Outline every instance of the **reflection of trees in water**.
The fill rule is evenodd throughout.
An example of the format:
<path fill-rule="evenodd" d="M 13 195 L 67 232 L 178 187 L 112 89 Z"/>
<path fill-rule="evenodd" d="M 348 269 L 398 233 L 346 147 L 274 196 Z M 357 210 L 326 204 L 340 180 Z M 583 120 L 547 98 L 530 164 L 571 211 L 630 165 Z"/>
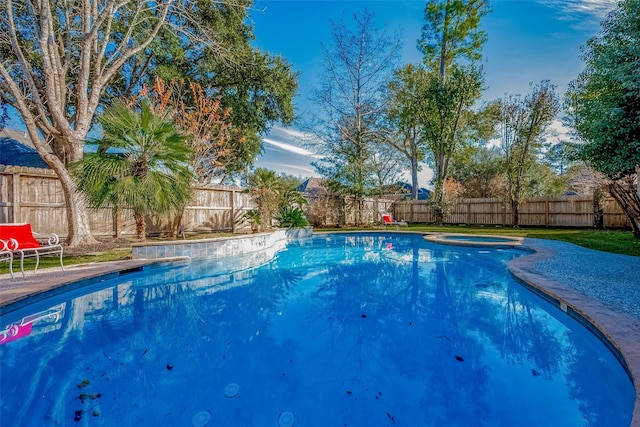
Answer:
<path fill-rule="evenodd" d="M 271 363 L 268 354 L 282 354 L 282 344 L 269 339 L 268 334 L 257 335 L 257 331 L 267 331 L 274 308 L 299 278 L 299 274 L 276 269 L 264 268 L 243 274 L 243 284 L 253 280 L 253 285 L 204 294 L 202 289 L 187 284 L 140 287 L 117 285 L 103 295 L 120 296 L 101 302 L 93 298 L 90 305 L 82 297 L 68 303 L 60 330 L 29 340 L 29 347 L 16 351 L 10 373 L 3 370 L 3 394 L 15 387 L 15 399 L 3 398 L 3 421 L 17 420 L 14 425 L 30 425 L 24 417 L 47 413 L 52 420 L 63 425 L 71 424 L 75 411 L 100 407 L 100 423 L 113 425 L 145 401 L 165 402 L 169 413 L 174 404 L 181 406 L 190 401 L 204 400 L 214 393 L 219 395 L 229 379 L 246 370 L 254 372 L 258 379 L 265 364 Z M 87 394 L 101 394 L 100 399 L 81 402 L 79 396 L 84 392 L 76 386 L 88 379 Z M 267 349 L 260 361 L 253 359 L 258 347 Z M 184 372 L 193 369 L 193 364 L 200 366 L 192 377 L 183 377 Z M 155 415 L 145 420 L 128 419 L 132 423 L 149 424 Z M 176 400 L 175 390 L 186 391 L 187 395 Z M 100 305 L 100 310 L 92 313 L 92 307 Z M 157 419 L 160 424 L 172 418 Z M 3 357 L 3 367 L 9 366 Z M 90 411 L 83 415 L 92 418 Z M 25 396 L 25 383 L 29 388 Z"/>
<path fill-rule="evenodd" d="M 627 399 L 616 399 L 612 401 L 608 395 L 609 390 L 603 389 L 602 384 L 617 384 L 628 379 L 620 377 L 621 373 L 617 366 L 611 366 L 619 362 L 609 358 L 600 357 L 595 360 L 593 352 L 586 350 L 585 346 L 578 344 L 584 340 L 583 334 L 588 333 L 587 331 L 570 331 L 566 337 L 566 351 L 565 356 L 568 360 L 568 368 L 565 374 L 565 379 L 570 387 L 570 397 L 580 403 L 579 408 L 585 420 L 585 425 L 591 426 L 614 425 L 630 425 L 632 415 L 630 410 L 633 406 L 635 394 L 630 381 L 627 386 Z M 586 376 L 590 377 L 590 381 L 585 381 Z"/>
<path fill-rule="evenodd" d="M 564 334 L 560 335 L 549 328 L 549 315 L 538 308 L 530 292 L 515 284 L 509 284 L 506 289 L 506 299 L 503 304 L 504 314 L 504 332 L 502 336 L 502 340 L 496 343 L 499 347 L 503 357 L 512 363 L 524 364 L 528 363 L 535 372 L 546 378 L 552 378 L 559 374 L 560 367 L 569 348 L 559 340 L 565 339 Z"/>
<path fill-rule="evenodd" d="M 349 360 L 343 363 L 356 369 L 354 376 L 379 382 L 381 387 L 395 388 L 402 384 L 411 384 L 411 390 L 395 390 L 400 394 L 405 393 L 406 399 L 396 398 L 395 405 L 416 414 L 423 414 L 424 419 L 411 421 L 428 425 L 443 425 L 463 415 L 466 420 L 481 420 L 487 404 L 468 405 L 470 401 L 477 402 L 482 399 L 486 380 L 486 368 L 478 362 L 482 347 L 468 331 L 472 328 L 465 323 L 470 311 L 481 310 L 473 300 L 474 288 L 456 288 L 450 281 L 455 281 L 459 266 L 434 249 L 428 258 L 435 260 L 427 263 L 419 261 L 425 247 L 417 239 L 413 246 L 392 248 L 408 256 L 401 257 L 409 262 L 368 262 L 363 265 L 340 264 L 327 267 L 316 295 L 323 300 L 328 312 L 315 314 L 331 321 L 332 347 L 344 349 Z"/>
<path fill-rule="evenodd" d="M 496 261 L 470 250 L 453 250 L 423 243 L 419 238 L 388 240 L 383 236 L 368 236 L 331 244 L 321 258 L 315 251 L 288 250 L 262 268 L 229 274 L 214 284 L 183 281 L 173 285 L 133 286 L 134 281 L 119 284 L 100 293 L 101 302 L 96 297 L 67 301 L 60 328 L 43 336 L 29 337 L 28 344 L 14 351 L 0 347 L 2 363 L 3 420 L 16 425 L 29 425 L 31 413 L 47 413 L 55 423 L 70 424 L 74 411 L 99 404 L 102 424 L 116 423 L 144 401 L 162 402 L 163 410 L 146 420 L 128 420 L 142 425 L 171 423 L 177 420 L 164 414 L 207 408 L 228 382 L 240 382 L 245 402 L 263 402 L 264 407 L 275 407 L 279 402 L 299 400 L 299 391 L 310 391 L 299 356 L 318 350 L 325 358 L 316 369 L 342 375 L 345 389 L 368 391 L 387 422 L 387 412 L 400 421 L 403 414 L 421 414 L 422 419 L 411 419 L 413 425 L 455 425 L 454 420 L 465 420 L 463 425 L 484 424 L 491 414 L 493 402 L 489 402 L 487 348 L 491 344 L 506 363 L 533 368 L 545 379 L 566 374 L 572 397 L 579 400 L 586 420 L 597 426 L 604 419 L 620 419 L 623 410 L 613 404 L 596 413 L 605 397 L 598 381 L 583 381 L 585 371 L 594 371 L 593 353 L 580 345 L 581 336 L 546 326 L 547 314 L 538 308 L 536 297 L 511 282 L 502 260 Z M 277 337 L 284 321 L 274 318 L 295 293 L 310 292 L 313 302 L 304 304 L 306 319 L 289 318 L 301 323 L 298 329 Z M 78 384 L 90 379 L 89 393 L 102 393 L 99 402 L 80 403 Z M 301 343 L 290 338 L 301 330 L 322 343 L 312 350 L 301 350 Z M 239 425 L 256 425 L 254 415 L 248 411 L 225 414 Z M 326 401 L 339 405 L 354 405 L 350 400 L 332 402 L 325 396 Z M 182 372 L 193 369 L 197 374 L 183 378 Z M 362 426 L 372 419 L 362 411 Z M 269 394 L 256 386 L 269 383 Z M 228 407 L 215 408 L 222 418 Z"/>
<path fill-rule="evenodd" d="M 428 397 L 424 404 L 428 404 L 429 410 L 426 415 L 434 425 L 455 425 L 452 420 L 464 420 L 465 425 L 474 422 L 480 425 L 492 406 L 486 400 L 487 367 L 482 363 L 483 346 L 478 340 L 478 336 L 472 333 L 476 328 L 472 321 L 488 310 L 484 301 L 474 298 L 476 289 L 468 285 L 467 274 L 478 279 L 483 272 L 466 266 L 450 252 L 435 246 L 432 251 L 434 262 L 434 267 L 425 279 L 433 288 L 432 298 L 429 312 L 425 313 L 425 320 L 429 322 L 429 345 L 425 347 L 426 353 L 425 358 L 430 361 L 429 366 L 424 366 L 425 375 L 428 379 Z"/>

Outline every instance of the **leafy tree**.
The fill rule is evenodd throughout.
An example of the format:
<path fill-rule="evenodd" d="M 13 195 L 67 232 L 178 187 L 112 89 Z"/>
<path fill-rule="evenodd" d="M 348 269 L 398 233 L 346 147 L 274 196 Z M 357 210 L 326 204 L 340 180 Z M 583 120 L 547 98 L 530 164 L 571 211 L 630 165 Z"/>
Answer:
<path fill-rule="evenodd" d="M 289 123 L 294 119 L 293 99 L 298 89 L 297 74 L 284 58 L 263 52 L 251 46 L 254 36 L 250 21 L 251 0 L 223 1 L 204 0 L 199 2 L 194 15 L 196 19 L 187 23 L 191 33 L 204 34 L 203 40 L 216 40 L 213 44 L 181 37 L 175 33 L 167 33 L 165 37 L 159 39 L 142 55 L 130 62 L 122 74 L 116 96 L 127 95 L 136 91 L 136 86 L 144 83 L 151 86 L 157 76 L 167 81 L 175 80 L 189 83 L 194 82 L 206 89 L 206 95 L 219 101 L 222 109 L 229 112 L 232 125 L 231 144 L 235 151 L 224 159 L 226 173 L 215 178 L 224 182 L 231 181 L 245 171 L 259 153 L 261 148 L 260 135 L 268 131 L 274 122 Z M 192 98 L 186 97 L 184 101 L 190 106 Z"/>
<path fill-rule="evenodd" d="M 579 149 L 578 145 L 569 141 L 560 141 L 547 149 L 544 155 L 544 159 L 547 164 L 559 174 L 562 175 L 566 173 L 572 166 L 575 166 L 578 161 Z"/>
<path fill-rule="evenodd" d="M 482 77 L 478 69 L 468 67 L 454 69 L 449 79 L 445 82 L 437 76 L 432 76 L 427 92 L 429 104 L 425 117 L 424 127 L 429 151 L 428 159 L 434 169 L 434 193 L 432 201 L 437 217 L 437 222 L 441 223 L 445 205 L 443 186 L 449 174 L 449 165 L 452 158 L 466 146 L 476 140 L 484 140 L 484 135 L 479 135 L 475 126 L 478 121 L 476 117 L 477 113 L 471 110 L 482 92 Z"/>
<path fill-rule="evenodd" d="M 314 164 L 318 172 L 333 182 L 336 187 L 342 187 L 356 198 L 356 223 L 362 223 L 361 206 L 362 197 L 371 191 L 376 185 L 371 161 L 374 157 L 375 145 L 385 137 L 381 120 L 383 116 L 383 94 L 399 52 L 400 41 L 398 37 L 393 38 L 377 30 L 374 23 L 373 14 L 365 9 L 361 16 L 354 15 L 355 29 L 350 29 L 343 21 L 332 26 L 333 43 L 330 47 L 323 45 L 324 59 L 324 70 L 320 88 L 313 93 L 321 112 L 315 131 L 323 142 L 317 149 L 325 157 Z"/>
<path fill-rule="evenodd" d="M 481 198 L 496 197 L 500 196 L 493 184 L 495 178 L 504 172 L 504 160 L 499 148 L 495 147 L 491 148 L 483 146 L 473 148 L 473 153 L 465 156 L 456 156 L 452 161 L 450 169 L 451 176 L 460 182 L 463 187 L 463 197 L 470 198 Z"/>
<path fill-rule="evenodd" d="M 473 64 L 482 56 L 480 52 L 487 35 L 479 29 L 480 20 L 488 11 L 488 2 L 484 0 L 432 0 L 427 3 L 425 10 L 425 23 L 418 46 L 423 53 L 423 61 L 429 73 L 429 82 L 425 98 L 431 100 L 431 105 L 425 111 L 425 129 L 430 157 L 434 171 L 434 191 L 432 202 L 436 212 L 437 222 L 441 224 L 444 206 L 444 195 L 443 186 L 448 174 L 449 162 L 456 151 L 476 133 L 473 128 L 475 114 L 471 109 L 482 93 L 483 78 L 482 71 Z"/>
<path fill-rule="evenodd" d="M 570 85 L 567 98 L 571 121 L 581 139 L 585 142 L 581 150 L 581 156 L 611 180 L 608 190 L 624 210 L 631 223 L 634 235 L 640 239 L 640 198 L 637 192 L 632 191 L 634 178 L 640 170 L 640 56 L 637 51 L 640 44 L 640 0 L 623 0 L 602 22 L 602 31 L 587 42 L 583 52 L 586 69 Z"/>
<path fill-rule="evenodd" d="M 73 168 L 78 179 L 78 187 L 86 196 L 90 204 L 100 207 L 132 208 L 135 221 L 138 240 L 146 240 L 146 216 L 180 213 L 190 198 L 193 176 L 189 167 L 190 152 L 186 135 L 178 131 L 172 119 L 165 115 L 155 115 L 147 101 L 143 99 L 139 109 L 127 107 L 123 102 L 116 101 L 98 118 L 104 133 L 102 139 L 96 141 L 99 145 L 98 152 L 85 155 Z"/>
<path fill-rule="evenodd" d="M 197 83 L 192 82 L 187 85 L 184 81 L 175 81 L 165 82 L 158 77 L 151 88 L 144 86 L 140 93 L 131 99 L 148 99 L 151 108 L 157 113 L 171 115 L 179 129 L 190 137 L 188 142 L 192 152 L 190 165 L 196 177 L 197 183 L 201 185 L 207 185 L 213 183 L 214 179 L 227 174 L 228 161 L 240 150 L 241 141 L 232 137 L 233 130 L 230 118 L 230 108 L 223 109 L 219 101 L 208 96 L 202 87 Z"/>
<path fill-rule="evenodd" d="M 398 193 L 402 191 L 400 184 L 401 175 L 406 169 L 407 163 L 407 158 L 402 155 L 402 153 L 387 143 L 378 143 L 373 146 L 372 157 L 369 159 L 372 175 L 370 195 L 382 196 L 389 193 Z"/>
<path fill-rule="evenodd" d="M 429 68 L 438 72 L 443 81 L 447 80 L 450 72 L 461 58 L 472 62 L 481 59 L 481 49 L 487 38 L 486 32 L 479 30 L 480 19 L 489 11 L 489 0 L 429 0 L 425 8 L 425 23 L 423 27 L 421 37 L 418 41 L 418 47 L 423 53 L 425 65 Z"/>
<path fill-rule="evenodd" d="M 427 91 L 426 87 L 428 80 L 427 72 L 424 68 L 418 65 L 409 64 L 395 71 L 394 78 L 388 85 L 387 116 L 392 124 L 393 132 L 391 136 L 386 139 L 386 143 L 395 149 L 404 156 L 410 165 L 412 191 L 411 198 L 418 200 L 418 173 L 420 169 L 420 162 L 424 161 L 428 147 L 423 128 L 423 122 L 428 102 L 425 98 Z"/>
<path fill-rule="evenodd" d="M 78 193 L 69 166 L 82 158 L 85 140 L 106 89 L 129 60 L 149 48 L 167 22 L 172 21 L 177 28 L 193 15 L 182 2 L 171 0 L 159 2 L 125 0 L 118 2 L 96 0 L 74 3 L 45 1 L 25 3 L 8 0 L 0 4 L 0 18 L 2 25 L 0 76 L 0 96 L 3 102 L 15 108 L 26 126 L 31 142 L 42 157 L 58 176 L 64 193 L 69 230 L 67 242 L 70 246 L 86 243 L 94 243 L 82 195 Z"/>
<path fill-rule="evenodd" d="M 527 197 L 556 197 L 560 196 L 568 190 L 568 176 L 560 176 L 553 171 L 547 164 L 538 161 L 531 165 L 525 179 L 523 194 Z"/>
<path fill-rule="evenodd" d="M 86 137 L 106 97 L 117 98 L 129 96 L 158 75 L 166 79 L 188 77 L 213 91 L 210 95 L 223 94 L 223 109 L 230 107 L 235 111 L 232 121 L 238 131 L 234 136 L 243 141 L 242 150 L 235 154 L 237 171 L 245 168 L 260 150 L 259 133 L 267 129 L 269 123 L 277 119 L 285 122 L 293 117 L 292 99 L 297 87 L 296 76 L 285 61 L 251 49 L 249 43 L 253 36 L 250 28 L 245 24 L 250 1 L 204 1 L 168 0 L 160 2 L 124 0 L 117 2 L 106 0 L 90 0 L 80 3 L 46 1 L 28 4 L 8 0 L 0 3 L 3 36 L 0 40 L 0 96 L 2 103 L 14 107 L 19 113 L 34 146 L 59 177 L 65 197 L 68 225 L 67 243 L 72 246 L 94 242 L 83 199 L 77 190 L 68 166 L 82 159 Z"/>
<path fill-rule="evenodd" d="M 555 117 L 559 109 L 559 100 L 555 92 L 555 87 L 548 81 L 544 81 L 532 88 L 532 92 L 524 98 L 518 95 L 514 95 L 504 98 L 501 102 L 501 116 L 499 124 L 501 147 L 505 156 L 506 177 L 509 200 L 512 206 L 513 226 L 518 226 L 518 208 L 520 203 L 526 195 L 526 175 L 537 160 L 535 156 L 536 152 L 542 145 L 541 139 L 547 127 Z"/>

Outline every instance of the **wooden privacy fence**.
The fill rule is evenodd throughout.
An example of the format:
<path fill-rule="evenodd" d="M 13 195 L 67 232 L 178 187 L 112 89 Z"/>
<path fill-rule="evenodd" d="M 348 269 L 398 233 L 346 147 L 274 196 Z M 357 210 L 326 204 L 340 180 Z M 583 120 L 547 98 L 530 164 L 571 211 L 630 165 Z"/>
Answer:
<path fill-rule="evenodd" d="M 37 233 L 55 233 L 62 237 L 67 235 L 67 225 L 66 210 L 62 188 L 56 175 L 51 170 L 6 166 L 1 166 L 0 171 L 0 223 L 13 222 L 29 222 Z M 235 187 L 218 187 L 214 188 L 197 188 L 183 215 L 182 224 L 186 232 L 195 231 L 241 231 L 248 230 L 248 226 L 242 219 L 246 211 L 254 207 L 252 196 Z M 135 235 L 135 223 L 130 209 L 124 209 L 116 213 L 111 207 L 102 209 L 89 209 L 89 217 L 92 233 L 96 236 L 114 236 L 117 230 L 119 235 Z M 171 218 L 149 218 L 147 228 L 148 233 L 160 233 L 169 231 Z"/>
<path fill-rule="evenodd" d="M 325 226 L 329 226 L 333 227 L 337 226 L 352 225 L 357 223 L 364 224 L 378 223 L 381 221 L 380 212 L 392 212 L 393 206 L 395 200 L 391 199 L 366 197 L 360 200 L 360 210 L 358 208 L 355 197 L 349 196 L 317 195 L 319 196 L 305 196 L 309 203 L 305 208 L 305 214 L 311 225 L 320 227 Z"/>
<path fill-rule="evenodd" d="M 519 226 L 574 227 L 589 228 L 594 226 L 596 222 L 596 206 L 592 197 L 576 196 L 566 196 L 553 198 L 532 198 L 527 200 L 519 205 Z M 442 220 L 446 224 L 485 225 L 507 226 L 512 225 L 512 210 L 511 205 L 500 198 L 479 198 L 477 199 L 462 199 L 453 204 Z M 402 201 L 394 204 L 394 213 L 397 218 L 412 223 L 434 223 L 437 219 L 428 201 Z M 603 226 L 607 228 L 623 228 L 630 227 L 628 220 L 621 208 L 613 198 L 608 198 L 600 205 L 603 209 Z"/>
<path fill-rule="evenodd" d="M 67 233 L 67 223 L 63 192 L 57 177 L 52 170 L 7 166 L 0 166 L 0 223 L 11 222 L 29 222 L 36 232 L 57 234 L 64 237 Z M 435 216 L 428 201 L 398 201 L 392 198 L 363 198 L 358 206 L 354 197 L 346 196 L 317 195 L 307 197 L 309 203 L 304 210 L 311 224 L 315 226 L 334 226 L 380 223 L 380 212 L 393 212 L 396 219 L 414 223 L 435 223 Z M 182 224 L 186 232 L 219 231 L 249 231 L 248 224 L 242 220 L 246 211 L 255 206 L 251 196 L 236 187 L 217 187 L 213 188 L 197 188 L 184 213 Z M 554 198 L 532 198 L 520 204 L 519 225 L 526 226 L 575 227 L 589 228 L 594 226 L 596 219 L 594 198 L 581 196 L 569 196 Z M 498 198 L 462 199 L 455 203 L 444 217 L 444 224 L 492 225 L 507 226 L 512 224 L 511 205 Z M 112 209 L 89 209 L 92 233 L 97 236 L 115 236 L 117 230 L 119 235 L 135 235 L 135 225 L 131 212 L 125 209 L 117 213 Z M 625 228 L 631 226 L 622 210 L 611 197 L 603 205 L 603 226 L 609 228 Z M 170 218 L 149 218 L 147 230 L 151 233 L 162 233 L 170 230 Z"/>

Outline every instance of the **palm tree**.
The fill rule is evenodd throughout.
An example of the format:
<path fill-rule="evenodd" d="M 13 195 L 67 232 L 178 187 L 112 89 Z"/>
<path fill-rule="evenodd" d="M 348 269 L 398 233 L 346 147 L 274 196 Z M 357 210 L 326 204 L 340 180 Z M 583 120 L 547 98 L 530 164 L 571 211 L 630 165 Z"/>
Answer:
<path fill-rule="evenodd" d="M 191 184 L 194 178 L 188 164 L 191 153 L 187 143 L 187 136 L 179 132 L 170 118 L 166 115 L 154 114 L 147 101 L 142 100 L 139 109 L 128 108 L 122 101 L 117 101 L 107 108 L 99 120 L 103 130 L 103 138 L 95 142 L 100 145 L 96 153 L 86 154 L 74 167 L 79 189 L 84 192 L 90 204 L 96 207 L 110 206 L 116 209 L 129 208 L 133 210 L 138 240 L 145 240 L 146 234 L 145 217 L 167 214 L 175 214 L 181 212 L 191 196 Z"/>
<path fill-rule="evenodd" d="M 281 195 L 282 186 L 280 177 L 274 171 L 263 168 L 257 168 L 253 173 L 247 176 L 247 180 L 248 192 L 253 196 L 257 206 L 256 209 L 259 215 L 262 227 L 270 228 L 272 219 L 279 206 Z"/>

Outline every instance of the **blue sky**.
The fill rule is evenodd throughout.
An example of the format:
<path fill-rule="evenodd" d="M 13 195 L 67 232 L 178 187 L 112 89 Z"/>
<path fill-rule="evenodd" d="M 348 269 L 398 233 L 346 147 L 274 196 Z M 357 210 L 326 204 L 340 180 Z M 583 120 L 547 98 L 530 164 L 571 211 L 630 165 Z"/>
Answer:
<path fill-rule="evenodd" d="M 577 77 L 584 65 L 580 59 L 580 47 L 600 30 L 600 21 L 616 4 L 616 0 L 492 0 L 492 12 L 483 18 L 482 27 L 487 33 L 488 40 L 483 50 L 482 62 L 486 75 L 486 89 L 483 100 L 497 99 L 507 94 L 525 94 L 529 92 L 529 84 L 548 79 L 558 87 L 558 92 L 563 96 L 569 82 Z M 404 43 L 402 64 L 421 62 L 421 55 L 415 46 L 424 22 L 423 12 L 426 1 L 406 1 L 380 0 L 376 1 L 256 0 L 251 16 L 256 37 L 254 45 L 264 51 L 280 55 L 287 59 L 299 73 L 299 93 L 295 101 L 298 115 L 302 117 L 315 112 L 309 99 L 312 89 L 317 86 L 322 62 L 321 43 L 331 44 L 330 21 L 338 22 L 343 18 L 349 24 L 354 13 L 360 13 L 366 8 L 374 12 L 376 25 L 390 33 L 400 30 Z M 287 128 L 275 126 L 270 134 L 263 138 L 264 152 L 258 159 L 256 165 L 299 176 L 314 176 L 315 172 L 309 164 L 313 157 L 310 150 L 302 148 L 302 136 L 295 124 Z M 430 173 L 425 169 L 420 178 L 420 186 L 427 186 Z M 556 122 L 555 127 L 562 133 L 560 125 Z"/>

